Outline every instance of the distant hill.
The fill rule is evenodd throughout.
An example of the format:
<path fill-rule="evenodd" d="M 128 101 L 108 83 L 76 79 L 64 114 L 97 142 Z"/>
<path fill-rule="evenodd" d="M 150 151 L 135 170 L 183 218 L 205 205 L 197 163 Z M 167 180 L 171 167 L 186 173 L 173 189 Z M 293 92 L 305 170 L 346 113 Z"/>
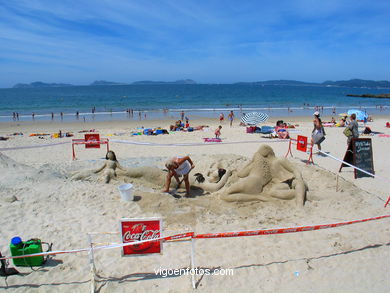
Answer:
<path fill-rule="evenodd" d="M 159 81 L 137 81 L 132 83 L 132 84 L 137 85 L 143 85 L 160 84 L 198 84 L 193 80 L 189 79 L 185 79 L 183 80 L 179 80 L 171 82 Z"/>
<path fill-rule="evenodd" d="M 100 86 L 117 85 L 127 85 L 129 84 L 123 83 L 113 82 L 101 80 L 97 81 L 95 81 L 89 85 L 92 86 Z"/>
<path fill-rule="evenodd" d="M 352 87 L 369 88 L 390 88 L 390 82 L 385 80 L 381 81 L 366 80 L 358 79 L 350 79 L 352 80 L 332 81 L 326 81 L 322 83 L 322 85 L 329 86 Z"/>
<path fill-rule="evenodd" d="M 271 80 L 267 81 L 249 82 L 241 82 L 235 84 L 249 84 L 269 86 L 269 85 L 276 86 L 274 85 L 291 86 L 331 86 L 340 87 L 373 88 L 390 88 L 390 81 L 376 81 L 370 80 L 354 79 L 349 80 L 335 81 L 326 81 L 322 83 L 315 83 L 305 82 L 293 80 Z"/>
<path fill-rule="evenodd" d="M 248 84 L 273 86 L 278 85 L 297 86 L 320 85 L 321 84 L 306 82 L 291 80 L 269 80 L 267 81 L 248 82 L 239 82 L 234 84 Z"/>
<path fill-rule="evenodd" d="M 357 79 L 350 79 L 352 80 L 330 81 L 330 80 L 320 83 L 305 82 L 301 81 L 291 80 L 270 80 L 266 81 L 246 82 L 238 82 L 233 84 L 245 84 L 267 86 L 306 86 L 339 87 L 362 88 L 390 88 L 390 81 L 384 80 L 380 81 Z M 29 84 L 19 83 L 13 86 L 13 88 L 33 88 L 56 87 L 68 87 L 75 86 L 71 84 L 59 83 L 46 83 L 38 81 Z M 182 79 L 184 80 L 170 81 L 151 81 L 147 80 L 143 81 L 137 81 L 130 84 L 137 85 L 147 85 L 170 84 L 197 84 L 197 82 L 191 79 Z M 91 82 L 90 86 L 97 86 L 120 85 L 130 85 L 126 83 L 113 82 L 102 80 Z"/>
<path fill-rule="evenodd" d="M 29 84 L 19 83 L 13 86 L 13 88 L 35 88 L 52 87 L 68 87 L 73 86 L 72 84 L 58 83 L 46 83 L 38 81 L 37 82 L 33 82 Z"/>

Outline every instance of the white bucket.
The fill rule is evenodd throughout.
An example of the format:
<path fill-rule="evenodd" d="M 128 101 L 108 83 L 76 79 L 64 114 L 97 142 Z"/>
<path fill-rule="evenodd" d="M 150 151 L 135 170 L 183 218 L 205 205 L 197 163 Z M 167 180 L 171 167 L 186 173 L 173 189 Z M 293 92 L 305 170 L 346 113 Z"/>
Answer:
<path fill-rule="evenodd" d="M 133 201 L 134 197 L 133 192 L 133 185 L 129 183 L 125 184 L 123 184 L 119 186 L 118 187 L 119 191 L 121 195 L 122 200 L 127 201 Z"/>

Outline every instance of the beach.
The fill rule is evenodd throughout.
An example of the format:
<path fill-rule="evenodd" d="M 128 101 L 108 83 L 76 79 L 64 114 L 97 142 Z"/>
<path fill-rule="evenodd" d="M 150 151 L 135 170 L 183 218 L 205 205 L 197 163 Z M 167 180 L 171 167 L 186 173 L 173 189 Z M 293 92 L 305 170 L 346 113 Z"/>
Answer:
<path fill-rule="evenodd" d="M 106 149 L 103 144 L 100 149 L 85 149 L 83 145 L 75 146 L 77 160 L 72 160 L 72 139 L 85 137 L 81 130 L 91 130 L 110 140 L 110 147 L 123 167 L 149 166 L 161 169 L 169 157 L 189 155 L 197 166 L 213 160 L 235 158 L 243 164 L 252 158 L 261 145 L 266 144 L 272 147 L 277 157 L 285 157 L 290 140 L 269 139 L 268 135 L 247 132 L 236 117 L 231 128 L 228 121 L 220 123 L 218 118 L 190 119 L 191 126 L 208 125 L 203 130 L 188 132 L 180 131 L 158 136 L 130 135 L 131 131 L 160 127 L 167 129 L 175 120 L 81 121 L 68 122 L 50 121 L 0 122 L 0 136 L 22 133 L 0 142 L 1 168 L 0 194 L 1 254 L 9 256 L 8 244 L 12 237 L 19 236 L 26 240 L 39 237 L 43 241 L 53 243 L 53 250 L 68 250 L 88 247 L 87 232 L 119 232 L 120 218 L 162 217 L 163 223 L 163 236 L 185 232 L 208 233 L 328 224 L 389 214 L 390 207 L 384 208 L 390 186 L 388 171 L 390 160 L 388 154 L 389 138 L 377 135 L 363 136 L 372 139 L 373 156 L 376 178 L 365 177 L 354 180 L 353 168 L 344 168 L 338 173 L 341 163 L 326 156 L 313 155 L 314 165 L 306 165 L 307 153 L 297 151 L 294 146 L 289 160 L 301 173 L 308 187 L 306 203 L 302 208 L 289 199 L 272 202 L 224 202 L 212 193 L 186 198 L 179 191 L 180 199 L 162 191 L 163 186 L 141 180 L 125 181 L 134 183 L 137 201 L 123 202 L 117 188 L 124 180 L 114 180 L 108 184 L 98 180 L 72 180 L 71 175 L 74 171 L 97 168 L 105 162 Z M 100 250 L 95 253 L 98 292 L 234 292 L 240 291 L 273 292 L 386 292 L 390 285 L 387 273 L 389 266 L 389 218 L 325 230 L 276 235 L 213 239 L 197 239 L 195 245 L 195 267 L 212 270 L 231 269 L 233 275 L 199 275 L 195 276 L 197 289 L 192 289 L 190 276 L 184 274 L 164 277 L 155 272 L 159 269 L 177 269 L 189 267 L 191 242 L 164 243 L 163 254 L 138 257 L 121 257 L 120 249 Z M 7 277 L 7 285 L 2 279 L 0 289 L 12 292 L 86 292 L 90 287 L 88 253 L 53 255 L 41 269 L 33 271 L 28 267 L 16 267 L 23 274 Z M 321 149 L 337 158 L 343 159 L 347 146 L 342 127 L 325 127 L 326 137 Z M 296 127 L 288 129 L 293 139 L 298 135 L 310 137 L 313 125 L 311 116 L 291 116 L 285 117 L 272 117 L 264 124 L 273 126 L 281 119 Z M 373 122 L 366 124 L 373 130 L 390 136 L 390 128 L 384 127 L 390 116 L 376 115 Z M 120 243 L 120 235 L 96 235 L 96 241 L 100 243 Z M 58 133 L 73 132 L 73 137 L 53 138 L 46 136 L 29 137 L 31 133 Z M 220 124 L 222 143 L 204 144 L 203 138 L 214 137 L 214 131 Z M 322 121 L 328 121 L 332 118 L 326 115 Z M 63 144 L 39 147 L 57 143 Z"/>

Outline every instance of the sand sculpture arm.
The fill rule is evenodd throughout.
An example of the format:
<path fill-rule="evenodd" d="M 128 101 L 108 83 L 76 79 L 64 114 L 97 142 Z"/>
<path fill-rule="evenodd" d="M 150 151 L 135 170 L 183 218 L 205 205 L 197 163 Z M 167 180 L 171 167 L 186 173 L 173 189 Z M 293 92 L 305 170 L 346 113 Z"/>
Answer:
<path fill-rule="evenodd" d="M 226 172 L 219 181 L 220 182 L 215 183 L 209 182 L 204 182 L 200 183 L 196 181 L 191 184 L 192 186 L 197 187 L 209 192 L 215 192 L 221 189 L 225 185 L 232 173 L 230 170 L 227 170 Z"/>

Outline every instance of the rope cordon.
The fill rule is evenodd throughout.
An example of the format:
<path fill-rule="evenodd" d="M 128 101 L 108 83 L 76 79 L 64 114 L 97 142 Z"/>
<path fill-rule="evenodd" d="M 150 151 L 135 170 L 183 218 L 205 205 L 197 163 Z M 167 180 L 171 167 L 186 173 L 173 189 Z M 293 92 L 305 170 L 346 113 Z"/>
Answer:
<path fill-rule="evenodd" d="M 292 233 L 310 231 L 339 227 L 343 226 L 388 218 L 390 218 L 390 215 L 380 216 L 362 219 L 336 223 L 294 227 L 286 228 L 263 229 L 257 230 L 253 230 L 230 232 L 199 234 L 196 235 L 192 232 L 183 233 L 170 236 L 151 239 L 133 242 L 98 246 L 91 248 L 84 248 L 72 250 L 55 251 L 33 254 L 0 258 L 1 260 L 30 257 L 52 255 L 85 252 L 92 250 L 109 249 L 136 245 L 148 242 L 159 241 L 165 241 L 188 238 L 193 239 L 204 239 L 215 238 L 236 237 L 253 236 L 266 235 L 270 235 Z"/>

